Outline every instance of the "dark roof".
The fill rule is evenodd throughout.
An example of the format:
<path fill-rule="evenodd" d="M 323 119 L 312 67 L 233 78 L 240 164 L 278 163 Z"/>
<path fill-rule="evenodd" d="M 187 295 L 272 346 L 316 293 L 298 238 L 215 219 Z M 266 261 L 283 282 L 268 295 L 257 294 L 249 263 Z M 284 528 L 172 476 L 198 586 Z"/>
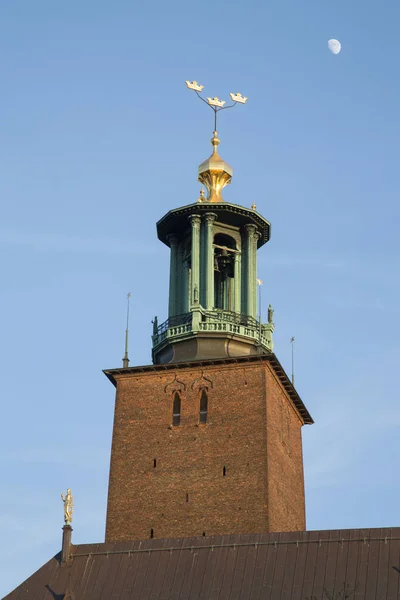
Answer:
<path fill-rule="evenodd" d="M 268 361 L 274 369 L 279 380 L 291 399 L 294 405 L 303 419 L 305 424 L 313 424 L 314 422 L 311 416 L 292 383 L 274 353 L 254 355 L 240 357 L 190 361 L 191 362 L 185 362 L 162 364 L 140 366 L 124 368 L 108 369 L 103 371 L 110 381 L 116 386 L 116 382 L 115 375 L 150 371 L 161 371 L 175 369 L 180 369 L 198 367 L 204 367 L 222 364 L 243 363 L 249 363 L 263 361 Z"/>
<path fill-rule="evenodd" d="M 158 600 L 200 599 L 321 600 L 352 598 L 360 600 L 398 600 L 400 588 L 400 528 L 350 530 L 234 535 L 94 544 L 73 546 L 69 565 L 61 565 L 59 555 L 53 558 L 13 592 L 6 596 L 6 600 L 44 600 L 72 598 L 76 600 L 125 599 Z"/>

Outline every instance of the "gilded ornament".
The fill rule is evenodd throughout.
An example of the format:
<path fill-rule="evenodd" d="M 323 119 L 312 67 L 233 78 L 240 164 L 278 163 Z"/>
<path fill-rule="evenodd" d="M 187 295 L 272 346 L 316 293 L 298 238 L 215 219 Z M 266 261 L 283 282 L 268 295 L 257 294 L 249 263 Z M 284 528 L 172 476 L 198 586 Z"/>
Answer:
<path fill-rule="evenodd" d="M 226 101 L 222 100 L 221 100 L 217 97 L 212 98 L 208 97 L 207 98 L 208 104 L 212 106 L 220 107 L 222 108 L 226 103 Z"/>
<path fill-rule="evenodd" d="M 197 92 L 201 92 L 204 86 L 199 84 L 195 81 L 192 82 L 186 81 L 186 84 L 188 88 L 193 90 Z"/>
<path fill-rule="evenodd" d="M 70 487 L 69 489 L 68 487 L 66 494 L 62 493 L 61 498 L 64 504 L 64 520 L 66 525 L 70 525 L 70 524 L 72 520 L 73 508 L 74 510 L 73 498 Z"/>
<path fill-rule="evenodd" d="M 248 99 L 247 97 L 241 96 L 243 95 L 239 93 L 233 94 L 235 93 L 230 93 L 230 98 L 231 96 L 232 101 L 240 103 L 245 104 Z"/>

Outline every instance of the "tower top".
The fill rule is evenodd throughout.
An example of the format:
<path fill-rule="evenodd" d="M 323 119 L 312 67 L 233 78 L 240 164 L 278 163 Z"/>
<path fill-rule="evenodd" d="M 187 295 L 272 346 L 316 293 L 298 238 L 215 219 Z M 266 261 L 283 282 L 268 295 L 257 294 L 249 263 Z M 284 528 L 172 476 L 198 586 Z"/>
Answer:
<path fill-rule="evenodd" d="M 239 93 L 230 93 L 232 104 L 225 106 L 226 101 L 222 100 L 217 97 L 211 97 L 203 98 L 200 94 L 204 86 L 195 81 L 186 81 L 187 87 L 195 92 L 198 97 L 214 111 L 214 130 L 211 142 L 213 149 L 211 156 L 200 165 L 198 171 L 198 180 L 207 188 L 208 194 L 204 201 L 218 203 L 223 201 L 221 193 L 222 189 L 231 182 L 233 172 L 231 167 L 219 156 L 217 148 L 220 143 L 217 130 L 217 115 L 219 111 L 234 107 L 237 104 L 245 104 L 248 98 Z"/>

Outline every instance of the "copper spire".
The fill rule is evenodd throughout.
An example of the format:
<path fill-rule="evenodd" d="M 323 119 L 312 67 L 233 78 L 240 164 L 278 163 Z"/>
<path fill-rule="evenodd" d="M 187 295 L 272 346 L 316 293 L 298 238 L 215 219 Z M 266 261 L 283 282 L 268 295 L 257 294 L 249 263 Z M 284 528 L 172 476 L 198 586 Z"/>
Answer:
<path fill-rule="evenodd" d="M 198 172 L 198 180 L 206 187 L 208 192 L 206 201 L 219 203 L 224 201 L 221 194 L 223 188 L 231 182 L 233 171 L 231 167 L 222 159 L 218 153 L 217 149 L 220 142 L 217 131 L 214 131 L 214 134 L 211 143 L 213 147 L 213 151 L 210 157 L 203 162 L 199 167 Z"/>

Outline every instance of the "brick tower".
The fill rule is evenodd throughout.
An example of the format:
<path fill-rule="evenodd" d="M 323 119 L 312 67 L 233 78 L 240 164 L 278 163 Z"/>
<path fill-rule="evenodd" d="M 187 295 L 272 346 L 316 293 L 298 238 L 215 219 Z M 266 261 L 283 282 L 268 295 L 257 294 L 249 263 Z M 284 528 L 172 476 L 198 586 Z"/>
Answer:
<path fill-rule="evenodd" d="M 153 328 L 153 365 L 129 368 L 126 356 L 123 368 L 104 371 L 116 388 L 116 398 L 108 498 L 106 541 L 301 530 L 305 529 L 305 511 L 301 427 L 313 420 L 273 352 L 273 310 L 269 308 L 267 324 L 257 317 L 257 251 L 269 240 L 270 223 L 254 209 L 225 202 L 220 192 L 231 181 L 232 169 L 218 154 L 219 138 L 214 130 L 212 155 L 199 166 L 199 179 L 207 189 L 207 197 L 202 191 L 197 202 L 169 211 L 157 224 L 158 238 L 170 248 L 169 318 L 160 325 L 155 317 Z"/>

